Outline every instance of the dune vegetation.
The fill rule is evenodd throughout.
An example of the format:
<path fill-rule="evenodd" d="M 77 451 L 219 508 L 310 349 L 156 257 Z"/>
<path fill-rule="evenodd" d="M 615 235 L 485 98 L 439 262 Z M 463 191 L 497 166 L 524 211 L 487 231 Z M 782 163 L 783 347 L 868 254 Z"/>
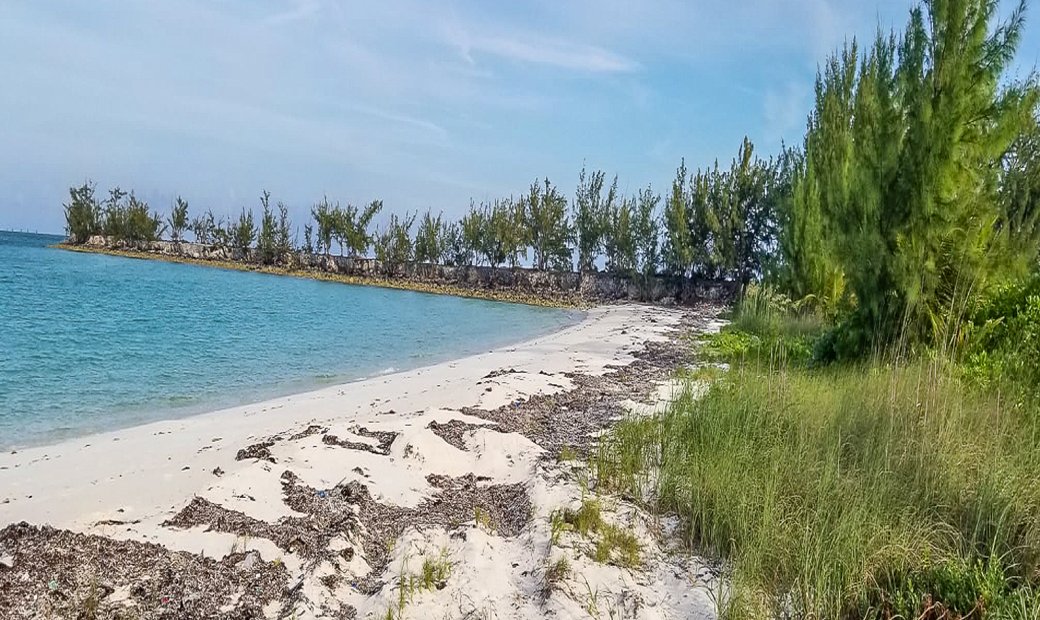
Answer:
<path fill-rule="evenodd" d="M 795 156 L 793 182 L 778 214 L 779 266 L 745 289 L 726 327 L 694 344 L 701 367 L 683 372 L 681 395 L 656 416 L 625 420 L 605 438 L 593 463 L 597 490 L 631 497 L 657 513 L 677 517 L 690 548 L 716 561 L 724 578 L 718 606 L 724 618 L 1040 618 L 1040 359 L 1040 278 L 1037 274 L 1038 216 L 1037 84 L 1034 78 L 1017 81 L 1007 75 L 1024 22 L 1024 3 L 1000 22 L 997 2 L 986 0 L 932 0 L 913 10 L 902 34 L 882 34 L 865 50 L 854 41 L 822 65 L 803 147 Z"/>

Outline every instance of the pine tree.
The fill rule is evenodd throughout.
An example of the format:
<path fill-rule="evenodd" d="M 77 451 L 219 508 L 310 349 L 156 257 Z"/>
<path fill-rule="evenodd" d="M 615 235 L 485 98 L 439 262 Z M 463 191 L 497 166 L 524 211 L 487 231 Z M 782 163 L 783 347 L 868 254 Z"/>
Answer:
<path fill-rule="evenodd" d="M 373 235 L 372 240 L 375 252 L 375 257 L 380 264 L 385 275 L 389 277 L 396 275 L 403 264 L 411 261 L 414 255 L 414 245 L 410 235 L 410 230 L 416 218 L 416 214 L 407 214 L 401 219 L 395 214 L 391 214 L 386 226 L 383 230 Z"/>
<path fill-rule="evenodd" d="M 205 214 L 198 216 L 192 220 L 190 228 L 195 238 L 196 243 L 204 245 L 209 245 L 213 242 L 217 224 L 212 210 L 208 210 Z"/>
<path fill-rule="evenodd" d="M 660 200 L 660 195 L 654 193 L 651 186 L 639 191 L 633 227 L 633 232 L 638 258 L 638 269 L 644 279 L 644 283 L 651 277 L 656 275 L 660 260 L 659 246 L 660 226 L 656 213 Z"/>
<path fill-rule="evenodd" d="M 266 265 L 274 264 L 277 259 L 277 245 L 276 241 L 277 231 L 277 222 L 274 214 L 270 207 L 270 193 L 265 190 L 261 196 L 261 223 L 257 241 L 257 258 L 260 263 Z"/>
<path fill-rule="evenodd" d="M 517 225 L 516 212 L 513 201 L 509 199 L 504 199 L 482 204 L 481 210 L 483 214 L 479 221 L 480 225 L 478 240 L 478 252 L 487 262 L 490 267 L 497 267 L 507 262 L 515 266 L 518 261 L 519 252 L 522 245 L 522 237 Z"/>
<path fill-rule="evenodd" d="M 689 225 L 690 220 L 689 216 L 691 199 L 687 187 L 687 170 L 684 159 L 676 171 L 676 176 L 672 184 L 672 190 L 664 207 L 664 223 L 666 236 L 663 257 L 666 269 L 672 275 L 684 277 L 689 275 L 693 262 L 694 254 Z"/>
<path fill-rule="evenodd" d="M 472 266 L 478 258 L 483 255 L 483 249 L 485 245 L 484 236 L 487 229 L 485 212 L 484 208 L 478 208 L 471 200 L 470 209 L 460 222 L 462 245 L 465 256 L 465 266 Z"/>
<path fill-rule="evenodd" d="M 233 244 L 233 247 L 242 253 L 243 257 L 247 256 L 250 249 L 256 237 L 257 232 L 252 211 L 243 208 L 236 225 L 231 233 L 229 241 Z"/>
<path fill-rule="evenodd" d="M 441 244 L 444 249 L 445 255 L 445 263 L 457 267 L 464 267 L 472 264 L 472 251 L 468 246 L 463 234 L 463 226 L 458 222 L 452 222 L 443 228 Z"/>
<path fill-rule="evenodd" d="M 283 202 L 279 201 L 277 205 L 278 211 L 278 218 L 275 239 L 275 246 L 277 261 L 284 262 L 289 258 L 293 251 L 294 242 L 291 227 L 292 227 L 287 207 Z"/>
<path fill-rule="evenodd" d="M 443 230 L 444 226 L 442 215 L 434 217 L 428 209 L 422 219 L 416 234 L 415 245 L 415 261 L 421 263 L 431 263 L 436 264 L 442 261 L 445 250 L 443 243 L 444 237 Z"/>
<path fill-rule="evenodd" d="M 604 248 L 607 270 L 613 273 L 623 275 L 629 275 L 636 270 L 637 262 L 636 256 L 637 252 L 633 218 L 637 202 L 636 197 L 628 199 L 623 199 L 608 212 L 604 238 Z"/>
<path fill-rule="evenodd" d="M 316 237 L 315 237 L 317 253 L 322 253 L 328 255 L 331 251 L 331 245 L 337 226 L 336 213 L 339 209 L 338 204 L 334 209 L 326 196 L 312 208 L 311 213 L 315 222 L 316 230 Z"/>
<path fill-rule="evenodd" d="M 595 271 L 595 263 L 603 248 L 603 238 L 609 213 L 615 208 L 617 197 L 617 178 L 616 176 L 604 197 L 603 193 L 606 175 L 603 171 L 596 171 L 588 175 L 584 166 L 579 174 L 579 184 L 576 192 L 574 222 L 578 257 L 578 272 Z"/>
<path fill-rule="evenodd" d="M 844 295 L 844 276 L 834 253 L 837 249 L 828 240 L 830 236 L 826 230 L 821 208 L 818 180 L 811 164 L 799 152 L 789 151 L 783 155 L 785 172 L 779 173 L 789 178 L 790 188 L 780 199 L 777 206 L 779 225 L 778 243 L 781 263 L 775 276 L 780 285 L 796 300 L 803 301 L 829 314 L 833 314 Z"/>
<path fill-rule="evenodd" d="M 836 253 L 858 305 L 855 316 L 844 327 L 837 352 L 863 350 L 876 337 L 886 342 L 902 335 L 910 341 L 936 342 L 951 334 L 949 319 L 957 316 L 972 294 L 1002 276 L 1016 244 L 1005 241 L 1012 230 L 998 226 L 1002 213 L 998 190 L 1002 158 L 1028 124 L 1037 99 L 1036 84 L 1002 85 L 1021 34 L 1024 2 L 998 25 L 996 0 L 932 0 L 913 10 L 903 36 L 878 36 L 870 50 L 860 58 L 854 44 L 830 60 L 818 80 L 815 112 L 810 118 L 806 147 L 808 165 L 814 174 L 825 225 L 842 251 Z"/>
<path fill-rule="evenodd" d="M 314 242 L 314 229 L 312 224 L 309 223 L 304 225 L 304 246 L 302 249 L 306 255 L 312 255 L 315 253 Z"/>
<path fill-rule="evenodd" d="M 176 199 L 169 218 L 169 228 L 172 242 L 180 242 L 183 238 L 183 233 L 188 225 L 188 203 L 179 196 Z"/>
<path fill-rule="evenodd" d="M 70 199 L 69 203 L 64 205 L 66 221 L 66 232 L 71 242 L 78 244 L 84 243 L 92 236 L 101 233 L 101 224 L 102 206 L 95 196 L 96 185 L 88 181 L 81 186 L 69 188 Z"/>
<path fill-rule="evenodd" d="M 721 225 L 718 214 L 723 198 L 721 194 L 721 174 L 716 160 L 714 168 L 706 171 L 699 170 L 690 176 L 688 188 L 682 192 L 682 209 L 675 211 L 674 216 L 678 218 L 684 212 L 686 217 L 685 235 L 687 247 L 684 251 L 686 266 L 693 275 L 708 278 L 717 277 L 722 262 L 719 245 L 716 240 L 721 234 Z M 672 200 L 679 201 L 680 197 L 674 186 Z M 680 202 L 674 207 L 678 210 Z M 677 229 L 677 234 L 684 232 Z"/>
<path fill-rule="evenodd" d="M 360 212 L 355 208 L 348 205 L 350 212 L 343 222 L 346 227 L 346 239 L 352 256 L 359 257 L 365 254 L 372 239 L 369 229 L 374 218 L 383 208 L 382 200 L 374 200 Z"/>
<path fill-rule="evenodd" d="M 1026 129 L 1016 139 L 1011 149 L 1004 155 L 999 184 L 1000 206 L 1001 211 L 998 228 L 1009 247 L 1006 254 L 1024 263 L 1010 266 L 1011 271 L 1022 271 L 1035 264 L 1040 243 L 1040 120 L 1035 112 Z"/>
<path fill-rule="evenodd" d="M 535 268 L 543 271 L 549 269 L 570 270 L 572 253 L 569 243 L 572 234 L 570 223 L 567 216 L 567 200 L 546 177 L 543 185 L 536 181 L 531 184 L 528 194 L 519 201 L 523 219 L 522 226 L 527 230 L 533 251 Z"/>

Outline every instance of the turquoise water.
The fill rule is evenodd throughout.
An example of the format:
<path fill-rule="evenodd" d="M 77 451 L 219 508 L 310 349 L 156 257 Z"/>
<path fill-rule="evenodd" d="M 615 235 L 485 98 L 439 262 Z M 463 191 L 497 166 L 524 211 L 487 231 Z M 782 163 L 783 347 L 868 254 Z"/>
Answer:
<path fill-rule="evenodd" d="M 535 337 L 574 323 L 575 314 L 558 310 L 142 260 L 69 252 L 48 247 L 59 237 L 0 232 L 0 447 L 45 443 L 71 436 L 183 416 L 450 359 Z"/>

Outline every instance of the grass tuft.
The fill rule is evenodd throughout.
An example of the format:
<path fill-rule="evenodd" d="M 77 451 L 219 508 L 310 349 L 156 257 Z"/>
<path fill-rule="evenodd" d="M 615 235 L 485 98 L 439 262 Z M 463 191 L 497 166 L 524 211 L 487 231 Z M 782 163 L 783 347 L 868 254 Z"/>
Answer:
<path fill-rule="evenodd" d="M 480 506 L 474 506 L 474 521 L 477 526 L 483 528 L 489 532 L 493 532 L 496 527 L 493 519 L 489 511 Z"/>
<path fill-rule="evenodd" d="M 630 568 L 636 567 L 641 563 L 640 555 L 641 549 L 637 538 L 629 531 L 607 522 L 602 517 L 602 510 L 599 500 L 585 499 L 577 510 L 566 509 L 551 516 L 552 532 L 551 544 L 556 545 L 561 531 L 568 530 L 573 531 L 584 537 L 596 539 L 595 546 L 592 556 L 599 563 L 611 563 Z"/>
<path fill-rule="evenodd" d="M 562 582 L 567 579 L 571 572 L 571 568 L 570 563 L 566 557 L 562 557 L 554 562 L 551 562 L 547 568 L 544 575 L 543 595 L 546 599 L 555 591 L 557 590 Z"/>
<path fill-rule="evenodd" d="M 443 549 L 438 557 L 434 558 L 428 557 L 424 559 L 420 579 L 420 588 L 425 590 L 444 589 L 451 572 L 452 566 L 448 558 L 447 550 Z"/>
<path fill-rule="evenodd" d="M 560 451 L 556 460 L 561 463 L 570 461 L 574 461 L 578 460 L 578 454 L 575 449 L 569 446 L 564 446 Z"/>

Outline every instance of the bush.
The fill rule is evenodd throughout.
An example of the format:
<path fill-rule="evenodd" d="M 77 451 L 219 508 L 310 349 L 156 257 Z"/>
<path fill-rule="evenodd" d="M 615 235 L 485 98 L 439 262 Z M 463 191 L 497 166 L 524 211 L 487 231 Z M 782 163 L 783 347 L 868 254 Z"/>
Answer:
<path fill-rule="evenodd" d="M 164 228 L 162 218 L 156 213 L 152 213 L 148 204 L 144 201 L 137 199 L 133 192 L 128 193 L 117 187 L 110 190 L 109 197 L 101 206 L 99 221 L 101 234 L 105 236 L 110 244 L 130 244 L 155 241 L 159 239 Z"/>
<path fill-rule="evenodd" d="M 95 197 L 95 186 L 92 182 L 88 182 L 79 187 L 69 187 L 70 202 L 64 206 L 66 219 L 66 232 L 71 243 L 84 244 L 90 237 L 101 233 L 101 205 Z"/>
<path fill-rule="evenodd" d="M 815 343 L 826 328 L 825 320 L 813 311 L 802 309 L 785 296 L 768 287 L 750 285 L 735 305 L 731 323 L 719 333 L 708 337 L 701 352 L 710 360 L 737 363 L 752 361 L 772 361 L 776 363 L 788 363 L 807 364 L 812 358 Z"/>
<path fill-rule="evenodd" d="M 969 377 L 981 386 L 1011 394 L 1020 401 L 1040 397 L 1040 294 L 1040 276 L 1035 276 L 1025 282 L 1002 287 L 980 302 L 974 312 L 970 321 L 965 367 Z"/>

